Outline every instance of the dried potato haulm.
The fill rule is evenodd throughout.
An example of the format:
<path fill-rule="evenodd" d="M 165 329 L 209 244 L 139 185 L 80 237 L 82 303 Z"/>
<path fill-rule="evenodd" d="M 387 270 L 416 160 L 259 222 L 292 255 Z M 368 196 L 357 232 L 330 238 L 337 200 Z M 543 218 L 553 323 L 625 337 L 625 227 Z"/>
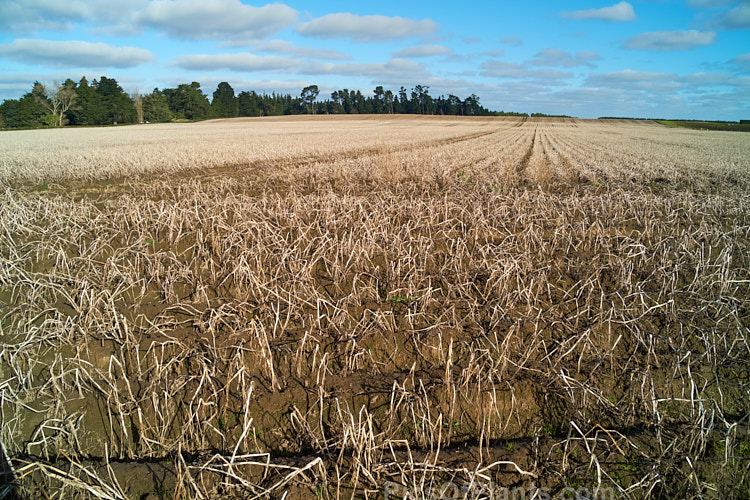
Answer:
<path fill-rule="evenodd" d="M 381 497 L 386 493 L 428 498 L 441 488 L 472 491 L 539 488 L 553 496 L 574 490 L 631 498 L 692 495 L 740 497 L 748 490 L 750 387 L 747 338 L 750 326 L 750 143 L 739 133 L 691 131 L 625 121 L 400 117 L 252 119 L 114 128 L 29 131 L 0 133 L 0 437 L 21 494 L 113 498 L 170 495 L 181 497 Z"/>

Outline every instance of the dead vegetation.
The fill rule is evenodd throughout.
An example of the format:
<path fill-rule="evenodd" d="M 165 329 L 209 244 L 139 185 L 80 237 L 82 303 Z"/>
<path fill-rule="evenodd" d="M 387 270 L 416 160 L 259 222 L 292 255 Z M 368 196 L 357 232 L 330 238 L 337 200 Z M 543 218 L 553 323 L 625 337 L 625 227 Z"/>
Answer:
<path fill-rule="evenodd" d="M 602 498 L 746 497 L 750 490 L 749 373 L 750 198 L 749 147 L 733 134 L 689 132 L 639 124 L 541 120 L 381 119 L 243 121 L 170 127 L 131 127 L 118 145 L 90 144 L 117 129 L 33 132 L 54 142 L 60 133 L 90 134 L 89 144 L 48 163 L 47 141 L 35 147 L 1 134 L 0 251 L 0 432 L 6 473 L 22 496 L 122 498 L 161 497 L 383 498 L 386 492 L 426 499 L 439 494 L 489 499 L 488 486 L 544 490 L 553 496 L 583 489 Z M 220 136 L 235 145 L 228 151 L 210 139 Z"/>

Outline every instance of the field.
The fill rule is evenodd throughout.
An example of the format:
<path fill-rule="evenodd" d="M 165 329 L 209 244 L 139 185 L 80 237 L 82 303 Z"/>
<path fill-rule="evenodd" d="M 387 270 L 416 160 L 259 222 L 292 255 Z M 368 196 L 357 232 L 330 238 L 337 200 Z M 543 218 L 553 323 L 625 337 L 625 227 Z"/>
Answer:
<path fill-rule="evenodd" d="M 670 127 L 680 127 L 699 130 L 737 131 L 738 132 L 750 132 L 750 123 L 724 122 L 689 121 L 683 120 L 657 120 L 658 123 Z"/>
<path fill-rule="evenodd" d="M 750 142 L 744 134 L 669 128 L 647 121 L 565 119 L 300 116 L 125 127 L 4 132 L 0 136 L 0 423 L 5 478 L 22 498 L 83 498 L 501 498 L 507 493 L 538 497 L 643 498 L 688 497 L 747 498 L 750 491 Z"/>

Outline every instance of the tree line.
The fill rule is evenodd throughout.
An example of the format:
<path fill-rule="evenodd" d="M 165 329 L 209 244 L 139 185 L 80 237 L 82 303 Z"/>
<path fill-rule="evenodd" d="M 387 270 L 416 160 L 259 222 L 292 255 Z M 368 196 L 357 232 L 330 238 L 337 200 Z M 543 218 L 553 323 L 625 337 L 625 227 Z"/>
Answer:
<path fill-rule="evenodd" d="M 19 99 L 5 100 L 0 106 L 0 128 L 34 128 L 73 125 L 85 126 L 180 121 L 194 121 L 217 118 L 273 116 L 299 114 L 413 114 L 481 116 L 529 116 L 524 113 L 511 113 L 488 110 L 480 104 L 478 95 L 473 94 L 462 99 L 455 95 L 432 97 L 428 86 L 418 85 L 409 90 L 402 86 L 396 93 L 377 85 L 372 95 L 364 96 L 360 90 L 343 89 L 334 91 L 328 99 L 318 100 L 319 88 L 315 85 L 305 87 L 299 95 L 242 91 L 237 94 L 228 82 L 220 82 L 209 100 L 198 82 L 179 85 L 175 88 L 154 89 L 150 94 L 141 95 L 138 91 L 129 96 L 114 79 L 103 76 L 90 82 L 84 77 L 78 82 L 69 79 L 60 84 L 45 85 L 39 82 L 34 83 L 31 90 Z"/>

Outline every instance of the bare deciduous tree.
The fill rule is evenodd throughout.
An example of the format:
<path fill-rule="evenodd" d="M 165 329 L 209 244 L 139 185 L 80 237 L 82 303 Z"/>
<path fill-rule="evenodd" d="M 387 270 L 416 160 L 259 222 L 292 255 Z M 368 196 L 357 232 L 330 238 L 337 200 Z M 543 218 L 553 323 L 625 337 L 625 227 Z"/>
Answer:
<path fill-rule="evenodd" d="M 144 123 L 143 101 L 139 91 L 137 89 L 132 96 L 133 101 L 136 112 L 136 123 Z"/>
<path fill-rule="evenodd" d="M 56 119 L 55 126 L 63 126 L 65 123 L 65 113 L 74 105 L 77 98 L 77 94 L 74 87 L 75 83 L 69 80 L 62 85 L 54 81 L 52 85 L 41 85 L 42 96 L 37 95 L 37 99 L 54 115 Z"/>

